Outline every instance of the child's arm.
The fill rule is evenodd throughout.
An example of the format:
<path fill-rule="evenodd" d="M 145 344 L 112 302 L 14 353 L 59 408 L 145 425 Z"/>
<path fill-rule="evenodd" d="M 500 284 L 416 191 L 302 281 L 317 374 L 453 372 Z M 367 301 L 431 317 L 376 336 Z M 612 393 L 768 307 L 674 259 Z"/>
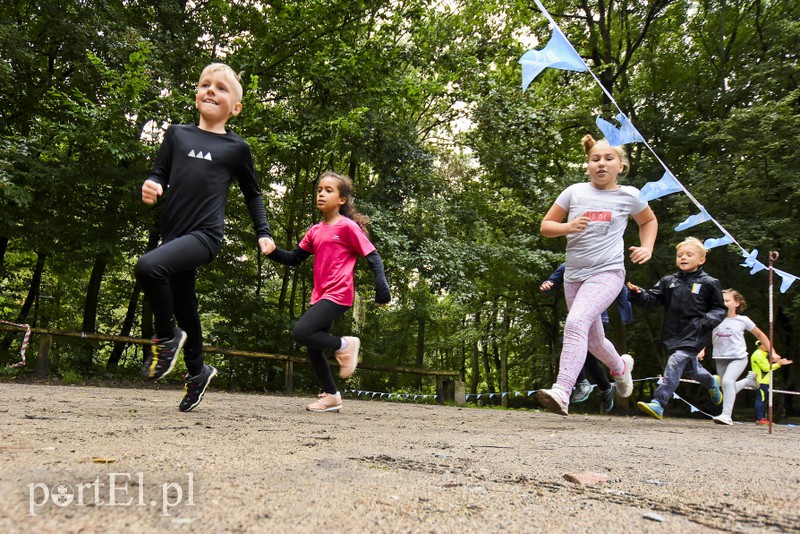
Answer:
<path fill-rule="evenodd" d="M 633 319 L 631 303 L 629 297 L 629 288 L 623 285 L 622 289 L 618 295 L 616 301 L 621 320 L 626 325 L 631 324 Z"/>
<path fill-rule="evenodd" d="M 312 254 L 297 246 L 293 251 L 287 251 L 276 247 L 272 252 L 268 254 L 269 258 L 279 263 L 290 266 L 297 266 L 310 256 Z"/>
<path fill-rule="evenodd" d="M 369 264 L 373 272 L 375 284 L 375 290 L 376 294 L 375 298 L 375 302 L 379 304 L 386 304 L 390 302 L 391 298 L 390 290 L 386 279 L 384 266 L 381 258 L 377 251 L 373 251 L 365 257 Z"/>
<path fill-rule="evenodd" d="M 626 285 L 629 291 L 629 299 L 632 303 L 642 307 L 649 308 L 661 305 L 663 302 L 663 293 L 661 287 L 661 281 L 649 290 L 645 290 L 638 286 L 628 281 Z"/>
<path fill-rule="evenodd" d="M 564 274 L 566 265 L 565 263 L 562 263 L 550 276 L 548 279 L 543 282 L 540 286 L 540 292 L 546 293 L 554 290 L 558 288 L 563 285 Z"/>
<path fill-rule="evenodd" d="M 720 282 L 715 279 L 711 287 L 711 293 L 708 302 L 708 310 L 701 319 L 702 327 L 711 330 L 720 324 L 724 320 L 727 315 L 728 311 L 725 305 Z"/>
<path fill-rule="evenodd" d="M 628 249 L 631 251 L 631 259 L 633 263 L 638 264 L 646 263 L 652 256 L 653 251 L 658 229 L 657 217 L 649 206 L 632 217 L 638 225 L 639 229 L 640 247 L 632 246 Z"/>
<path fill-rule="evenodd" d="M 768 338 L 764 332 L 757 327 L 754 327 L 750 332 L 759 340 L 764 351 L 766 351 L 769 355 L 771 346 Z M 782 358 L 778 355 L 777 352 L 773 351 L 772 356 L 773 362 Z"/>
<path fill-rule="evenodd" d="M 567 235 L 567 234 L 580 232 L 586 229 L 591 221 L 589 217 L 583 216 L 577 217 L 565 223 L 561 222 L 568 214 L 567 210 L 554 203 L 543 219 L 540 228 L 540 233 L 546 237 L 558 237 Z"/>

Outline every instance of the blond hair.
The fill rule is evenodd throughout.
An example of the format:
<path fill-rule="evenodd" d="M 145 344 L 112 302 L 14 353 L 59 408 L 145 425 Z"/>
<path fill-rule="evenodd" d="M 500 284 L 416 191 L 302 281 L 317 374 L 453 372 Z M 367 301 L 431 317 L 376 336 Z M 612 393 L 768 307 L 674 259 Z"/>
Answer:
<path fill-rule="evenodd" d="M 706 256 L 708 250 L 705 246 L 704 243 L 697 238 L 693 237 L 689 237 L 684 240 L 676 245 L 676 251 L 685 246 L 691 246 L 696 248 L 700 252 L 702 257 Z"/>
<path fill-rule="evenodd" d="M 622 170 L 618 176 L 624 178 L 630 170 L 630 162 L 626 151 L 623 146 L 611 146 L 606 139 L 595 140 L 589 133 L 582 138 L 581 142 L 587 157 L 587 162 L 594 147 L 603 148 L 608 147 L 616 151 L 622 164 Z"/>
<path fill-rule="evenodd" d="M 747 303 L 745 299 L 742 294 L 731 288 L 729 288 L 722 291 L 723 295 L 726 294 L 730 294 L 732 299 L 737 303 L 736 312 L 743 312 L 748 308 Z"/>
<path fill-rule="evenodd" d="M 222 72 L 231 84 L 235 103 L 240 103 L 243 96 L 243 89 L 241 83 L 241 77 L 229 65 L 222 63 L 211 63 L 204 68 L 200 75 L 200 79 L 208 73 Z"/>

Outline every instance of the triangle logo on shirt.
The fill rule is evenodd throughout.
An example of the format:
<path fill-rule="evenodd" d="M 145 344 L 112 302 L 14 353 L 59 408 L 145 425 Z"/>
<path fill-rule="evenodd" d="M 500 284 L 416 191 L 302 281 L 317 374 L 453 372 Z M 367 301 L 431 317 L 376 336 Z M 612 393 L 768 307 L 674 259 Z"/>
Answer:
<path fill-rule="evenodd" d="M 188 153 L 188 157 L 190 157 L 200 159 L 204 159 L 210 161 L 212 161 L 212 157 L 210 152 L 208 152 L 204 155 L 202 151 L 196 151 L 192 150 Z"/>

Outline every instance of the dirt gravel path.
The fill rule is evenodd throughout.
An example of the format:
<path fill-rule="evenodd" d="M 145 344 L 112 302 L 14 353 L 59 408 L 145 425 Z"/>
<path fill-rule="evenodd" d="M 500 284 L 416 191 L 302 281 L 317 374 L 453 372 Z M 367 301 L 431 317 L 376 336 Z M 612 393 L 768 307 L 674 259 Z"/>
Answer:
<path fill-rule="evenodd" d="M 133 389 L 0 383 L 0 532 L 453 532 L 705 532 L 719 530 L 746 532 L 800 532 L 800 428 L 778 426 L 771 435 L 752 423 L 723 427 L 699 420 L 577 415 L 566 418 L 537 411 L 509 411 L 346 399 L 341 414 L 314 414 L 303 411 L 308 398 L 210 391 L 197 410 L 184 415 L 175 408 L 182 392 L 172 389 Z M 565 473 L 594 472 L 609 478 L 604 484 L 582 485 L 565 480 Z"/>

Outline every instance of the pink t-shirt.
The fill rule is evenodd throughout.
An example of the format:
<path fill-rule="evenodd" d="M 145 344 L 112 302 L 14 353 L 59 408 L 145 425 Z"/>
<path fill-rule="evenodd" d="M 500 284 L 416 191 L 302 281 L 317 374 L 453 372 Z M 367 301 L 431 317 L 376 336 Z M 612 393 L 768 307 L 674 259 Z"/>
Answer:
<path fill-rule="evenodd" d="M 376 249 L 360 227 L 352 220 L 343 216 L 336 224 L 331 225 L 321 222 L 312 226 L 300 242 L 299 247 L 315 256 L 313 272 L 314 284 L 310 301 L 312 305 L 323 298 L 345 306 L 352 306 L 354 299 L 354 271 L 356 262 L 359 256 L 366 256 Z"/>

